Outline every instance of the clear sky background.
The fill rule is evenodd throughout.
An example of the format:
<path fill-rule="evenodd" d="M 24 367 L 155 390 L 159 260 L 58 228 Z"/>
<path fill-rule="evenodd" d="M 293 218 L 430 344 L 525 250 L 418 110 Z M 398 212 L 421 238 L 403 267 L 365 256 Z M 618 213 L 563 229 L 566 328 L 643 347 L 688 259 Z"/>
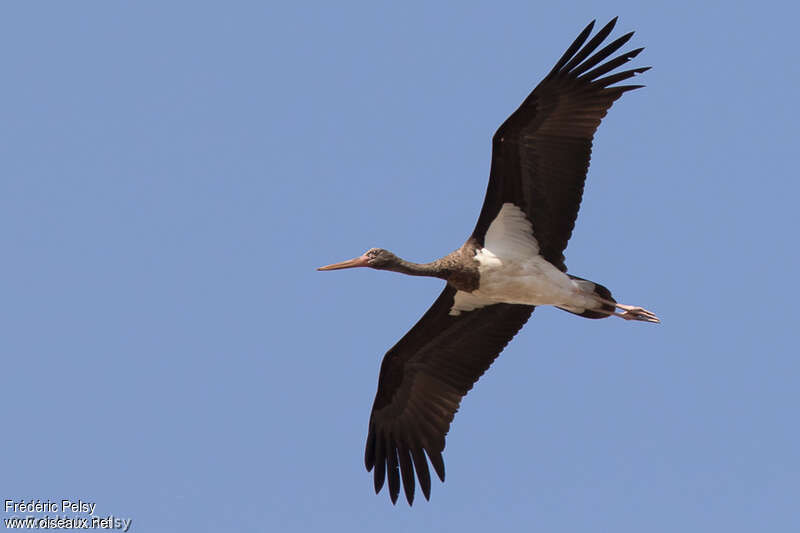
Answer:
<path fill-rule="evenodd" d="M 298 2 L 5 2 L 0 10 L 0 66 L 2 70 L 0 148 L 0 330 L 3 426 L 0 494 L 4 498 L 96 501 L 96 514 L 133 518 L 132 532 L 393 531 L 700 532 L 800 531 L 800 443 L 797 330 L 798 274 L 798 7 L 790 2 Z M 621 16 L 615 35 L 637 30 L 629 48 L 647 46 L 635 64 L 655 67 L 639 79 L 648 86 L 619 100 L 599 129 L 580 217 L 566 255 L 570 272 L 606 284 L 621 301 L 651 308 L 664 320 L 660 326 L 614 320 L 588 321 L 554 309 L 539 309 L 463 403 L 447 438 L 447 483 L 433 482 L 432 500 L 392 506 L 385 491 L 376 497 L 362 460 L 367 424 L 381 357 L 424 312 L 441 289 L 441 281 L 363 270 L 323 273 L 314 268 L 383 246 L 412 261 L 430 261 L 460 246 L 474 226 L 487 184 L 491 136 L 592 18 L 602 22 Z"/>

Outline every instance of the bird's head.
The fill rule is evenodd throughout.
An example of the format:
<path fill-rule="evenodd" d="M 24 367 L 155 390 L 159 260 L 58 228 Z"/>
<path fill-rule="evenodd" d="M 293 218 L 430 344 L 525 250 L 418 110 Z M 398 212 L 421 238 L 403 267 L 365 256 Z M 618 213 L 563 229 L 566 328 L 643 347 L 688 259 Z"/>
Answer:
<path fill-rule="evenodd" d="M 368 267 L 376 269 L 387 269 L 398 262 L 398 258 L 394 254 L 384 249 L 378 248 L 371 248 L 360 256 L 349 260 L 317 268 L 318 271 L 334 270 L 358 267 Z"/>

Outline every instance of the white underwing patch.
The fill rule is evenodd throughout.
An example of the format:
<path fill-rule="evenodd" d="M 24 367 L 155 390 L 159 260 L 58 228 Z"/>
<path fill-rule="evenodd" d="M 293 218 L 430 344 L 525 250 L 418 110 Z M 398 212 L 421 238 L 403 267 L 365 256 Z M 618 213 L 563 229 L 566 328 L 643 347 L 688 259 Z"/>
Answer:
<path fill-rule="evenodd" d="M 523 211 L 517 206 L 511 203 L 504 203 L 498 214 L 490 225 L 484 239 L 484 247 L 480 252 L 487 251 L 497 257 L 509 259 L 525 259 L 539 254 L 539 248 L 538 243 L 534 237 L 532 225 Z"/>
<path fill-rule="evenodd" d="M 454 316 L 460 315 L 462 311 L 472 311 L 479 308 L 496 303 L 498 303 L 491 300 L 487 299 L 475 294 L 459 290 L 456 293 L 454 297 L 454 303 L 449 312 L 449 315 Z"/>

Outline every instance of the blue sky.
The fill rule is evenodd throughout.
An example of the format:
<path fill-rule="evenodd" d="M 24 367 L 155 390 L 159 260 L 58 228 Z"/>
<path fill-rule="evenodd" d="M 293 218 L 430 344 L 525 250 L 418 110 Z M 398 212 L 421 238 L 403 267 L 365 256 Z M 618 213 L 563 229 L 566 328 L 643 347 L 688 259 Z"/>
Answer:
<path fill-rule="evenodd" d="M 787 3 L 530 2 L 440 3 L 90 2 L 6 3 L 0 11 L 0 61 L 3 83 L 0 202 L 3 463 L 0 490 L 4 498 L 96 501 L 98 514 L 134 519 L 131 531 L 568 531 L 572 532 L 789 531 L 800 529 L 797 325 L 797 86 L 796 6 Z M 598 131 L 581 214 L 566 254 L 570 272 L 605 284 L 623 302 L 644 305 L 660 314 L 660 327 L 614 320 L 590 321 L 553 309 L 540 309 L 464 401 L 447 439 L 447 483 L 434 482 L 431 502 L 391 505 L 385 492 L 376 497 L 363 463 L 363 445 L 381 357 L 433 302 L 442 282 L 372 271 L 316 272 L 314 268 L 383 246 L 410 260 L 429 261 L 461 245 L 476 221 L 488 177 L 490 138 L 591 18 L 603 23 L 619 14 L 616 35 L 636 29 L 630 48 L 647 46 L 637 64 L 655 67 L 640 79 L 648 86 L 618 101 Z"/>

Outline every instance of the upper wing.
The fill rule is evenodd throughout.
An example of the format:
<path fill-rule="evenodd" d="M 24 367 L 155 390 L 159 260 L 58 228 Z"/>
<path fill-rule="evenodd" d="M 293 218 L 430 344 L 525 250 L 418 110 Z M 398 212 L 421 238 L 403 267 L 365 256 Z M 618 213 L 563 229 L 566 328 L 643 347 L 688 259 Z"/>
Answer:
<path fill-rule="evenodd" d="M 485 233 L 505 202 L 510 202 L 521 208 L 531 220 L 533 231 L 543 257 L 562 270 L 566 271 L 563 253 L 572 232 L 579 208 L 590 158 L 593 135 L 612 104 L 625 92 L 643 86 L 639 85 L 611 86 L 646 70 L 650 67 L 628 70 L 604 76 L 638 55 L 643 48 L 624 53 L 598 66 L 604 60 L 627 42 L 634 33 L 628 33 L 595 52 L 616 24 L 616 17 L 583 46 L 594 25 L 594 21 L 587 26 L 552 69 L 520 106 L 499 128 L 493 138 L 493 151 L 489 184 L 483 207 L 472 237 L 482 244 Z"/>
<path fill-rule="evenodd" d="M 454 316 L 448 314 L 453 304 L 456 289 L 448 285 L 431 307 L 417 323 L 385 356 L 381 366 L 378 388 L 370 419 L 365 458 L 367 470 L 375 468 L 374 479 L 376 494 L 382 488 L 387 472 L 390 496 L 394 504 L 398 498 L 401 475 L 408 503 L 412 503 L 415 489 L 414 468 L 426 500 L 430 496 L 431 480 L 425 453 L 441 480 L 444 481 L 444 463 L 442 457 L 447 432 L 461 400 L 527 320 L 534 306 L 503 304 L 492 305 Z"/>

